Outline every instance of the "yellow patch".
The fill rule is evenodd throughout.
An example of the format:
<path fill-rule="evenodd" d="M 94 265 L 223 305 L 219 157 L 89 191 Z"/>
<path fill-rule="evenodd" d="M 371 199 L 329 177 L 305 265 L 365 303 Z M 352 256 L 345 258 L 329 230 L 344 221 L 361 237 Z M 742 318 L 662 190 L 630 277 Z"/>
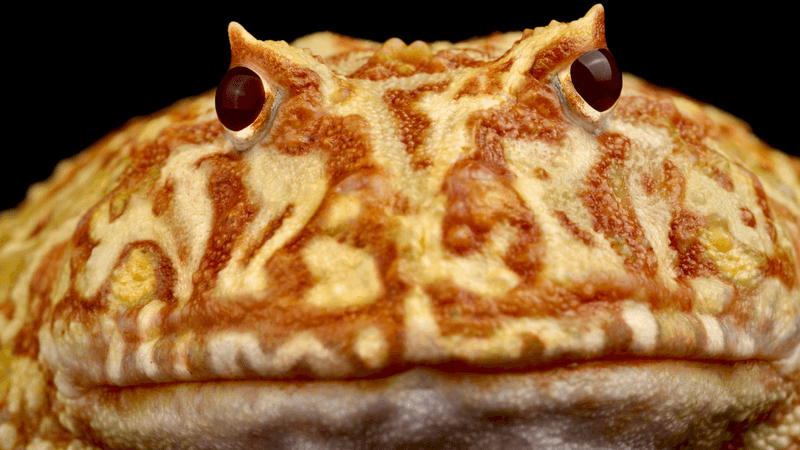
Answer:
<path fill-rule="evenodd" d="M 366 366 L 372 369 L 377 369 L 384 366 L 389 356 L 389 346 L 381 331 L 375 327 L 369 327 L 359 332 L 354 346 L 356 353 Z"/>
<path fill-rule="evenodd" d="M 763 255 L 754 252 L 745 247 L 738 245 L 731 235 L 723 226 L 712 224 L 701 233 L 700 240 L 709 258 L 716 266 L 723 276 L 743 288 L 754 287 L 761 279 L 759 273 L 766 262 Z"/>
<path fill-rule="evenodd" d="M 129 253 L 121 267 L 114 271 L 112 280 L 110 300 L 128 306 L 140 305 L 150 300 L 154 293 L 156 283 L 155 262 L 149 252 L 140 248 L 136 248 Z"/>
<path fill-rule="evenodd" d="M 332 238 L 325 236 L 314 239 L 304 251 L 303 258 L 317 282 L 310 291 L 306 301 L 317 308 L 336 309 L 352 306 L 362 306 L 373 302 L 382 294 L 383 288 L 373 256 L 361 249 L 354 248 L 337 242 Z"/>
<path fill-rule="evenodd" d="M 0 399 L 3 399 L 8 391 L 10 384 L 10 366 L 13 360 L 12 343 L 1 346 L 0 351 Z"/>
<path fill-rule="evenodd" d="M 347 195 L 336 197 L 331 203 L 331 205 L 324 217 L 321 225 L 323 229 L 330 233 L 334 233 L 342 231 L 353 224 L 358 217 L 361 211 L 361 203 L 355 195 Z"/>

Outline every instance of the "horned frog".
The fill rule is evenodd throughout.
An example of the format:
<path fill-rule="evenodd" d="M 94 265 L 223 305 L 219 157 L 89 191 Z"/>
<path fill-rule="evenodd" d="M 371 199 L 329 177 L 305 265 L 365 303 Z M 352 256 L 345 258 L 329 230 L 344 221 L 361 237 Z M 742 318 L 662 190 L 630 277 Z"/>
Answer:
<path fill-rule="evenodd" d="M 800 162 L 766 146 L 742 122 L 718 110 L 621 74 L 605 44 L 603 8 L 597 5 L 578 21 L 457 43 L 376 43 L 321 32 L 293 43 L 254 40 L 238 23 L 229 26 L 233 62 L 217 91 L 179 103 L 150 118 L 137 120 L 60 165 L 50 179 L 31 188 L 24 203 L 0 217 L 0 315 L 4 377 L 0 386 L 0 448 L 436 449 L 611 448 L 797 448 L 800 430 Z"/>

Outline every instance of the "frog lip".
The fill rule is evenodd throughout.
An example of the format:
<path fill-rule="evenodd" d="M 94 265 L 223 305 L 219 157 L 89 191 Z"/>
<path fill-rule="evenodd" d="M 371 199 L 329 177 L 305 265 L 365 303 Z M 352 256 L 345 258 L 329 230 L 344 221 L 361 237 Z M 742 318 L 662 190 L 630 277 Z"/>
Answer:
<path fill-rule="evenodd" d="M 790 369 L 800 364 L 800 347 L 797 332 L 784 332 L 776 327 L 773 333 L 759 336 L 744 327 L 723 327 L 724 323 L 707 318 L 682 341 L 666 333 L 667 339 L 661 339 L 657 323 L 646 307 L 637 304 L 623 309 L 616 323 L 610 314 L 606 319 L 607 325 L 589 333 L 578 334 L 567 325 L 534 322 L 530 336 L 515 330 L 520 339 L 510 344 L 502 340 L 506 334 L 498 333 L 489 339 L 461 340 L 464 348 L 443 347 L 433 334 L 406 332 L 402 352 L 391 353 L 388 341 L 376 339 L 369 333 L 362 333 L 361 340 L 349 346 L 325 341 L 311 331 L 300 331 L 283 340 L 267 339 L 257 330 L 233 330 L 225 328 L 216 331 L 154 334 L 146 337 L 122 332 L 130 327 L 124 320 L 98 320 L 89 324 L 59 320 L 39 330 L 40 357 L 56 375 L 57 387 L 66 395 L 80 395 L 83 390 L 98 387 L 246 379 L 280 380 L 305 376 L 311 379 L 341 379 L 390 374 L 413 366 L 448 363 L 448 372 L 484 370 L 491 372 L 545 370 L 573 362 L 608 361 L 612 358 L 678 358 L 710 361 L 717 360 L 743 361 L 752 360 L 773 361 Z M 629 328 L 614 333 L 621 322 Z"/>
<path fill-rule="evenodd" d="M 454 373 L 419 367 L 384 377 L 344 380 L 229 380 L 118 387 L 92 388 L 73 398 L 61 398 L 70 414 L 61 418 L 68 427 L 89 427 L 94 438 L 111 447 L 184 448 L 224 448 L 270 448 L 358 448 L 353 442 L 378 448 L 449 441 L 463 446 L 453 448 L 495 448 L 507 438 L 502 448 L 528 448 L 557 440 L 604 448 L 610 445 L 637 447 L 643 438 L 667 443 L 672 435 L 685 436 L 698 423 L 725 430 L 731 421 L 746 421 L 780 401 L 784 391 L 770 388 L 784 383 L 772 364 L 761 362 L 718 363 L 665 360 L 619 362 L 592 362 L 540 371 L 505 373 Z M 613 440 L 604 442 L 609 426 L 618 431 Z M 687 409 L 686 405 L 703 405 Z"/>

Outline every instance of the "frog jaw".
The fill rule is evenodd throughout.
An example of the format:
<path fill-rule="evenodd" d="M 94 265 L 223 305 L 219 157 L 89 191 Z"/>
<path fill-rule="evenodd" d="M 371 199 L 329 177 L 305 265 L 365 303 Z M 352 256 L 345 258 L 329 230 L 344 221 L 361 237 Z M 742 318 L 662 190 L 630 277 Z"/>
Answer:
<path fill-rule="evenodd" d="M 391 376 L 345 381 L 288 381 L 242 380 L 94 389 L 64 404 L 71 417 L 68 426 L 74 431 L 85 431 L 111 447 L 163 449 L 174 448 L 278 448 L 282 449 L 393 448 L 416 446 L 468 449 L 491 448 L 664 448 L 690 444 L 694 448 L 714 448 L 734 437 L 730 430 L 745 430 L 788 395 L 790 389 L 769 364 L 755 362 L 718 364 L 678 361 L 607 361 L 529 372 L 496 373 L 450 373 L 431 368 L 417 368 Z"/>

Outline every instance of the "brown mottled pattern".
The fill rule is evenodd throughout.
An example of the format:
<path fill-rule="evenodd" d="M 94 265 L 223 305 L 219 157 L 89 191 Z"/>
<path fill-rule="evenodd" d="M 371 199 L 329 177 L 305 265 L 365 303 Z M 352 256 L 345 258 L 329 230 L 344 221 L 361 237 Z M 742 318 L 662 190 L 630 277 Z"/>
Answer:
<path fill-rule="evenodd" d="M 208 241 L 205 252 L 200 263 L 199 270 L 193 274 L 193 291 L 196 300 L 201 298 L 208 290 L 212 289 L 219 272 L 226 264 L 231 256 L 231 250 L 236 243 L 236 239 L 257 212 L 258 206 L 248 201 L 245 187 L 241 180 L 243 170 L 240 155 L 216 155 L 199 160 L 196 165 L 199 169 L 207 165 L 209 173 L 207 190 L 214 208 L 211 233 L 212 238 Z"/>
<path fill-rule="evenodd" d="M 274 236 L 275 232 L 280 228 L 284 220 L 291 217 L 295 205 L 289 204 L 279 216 L 268 224 L 268 226 L 263 229 L 261 237 L 258 242 L 249 249 L 248 250 L 245 255 L 245 259 L 249 260 L 254 256 L 255 252 Z"/>
<path fill-rule="evenodd" d="M 480 155 L 476 157 L 490 161 L 500 163 L 504 158 L 503 139 L 537 139 L 553 142 L 561 140 L 564 136 L 565 130 L 557 97 L 551 87 L 532 80 L 527 85 L 520 88 L 518 101 L 511 105 L 498 108 L 479 111 L 470 119 L 475 135 L 475 145 Z"/>
<path fill-rule="evenodd" d="M 537 80 L 542 80 L 546 77 L 550 76 L 554 68 L 561 66 L 567 63 L 576 52 L 577 45 L 572 39 L 566 38 L 562 38 L 551 44 L 539 51 L 534 63 L 530 69 L 530 75 Z"/>
<path fill-rule="evenodd" d="M 455 94 L 454 99 L 458 99 L 464 96 L 474 96 L 484 94 L 494 94 L 502 90 L 502 83 L 500 75 L 510 70 L 514 62 L 514 59 L 509 59 L 501 64 L 497 65 L 486 71 L 480 71 L 474 76 L 464 83 L 460 90 Z"/>
<path fill-rule="evenodd" d="M 557 440 L 583 447 L 635 448 L 645 442 L 666 448 L 748 447 L 773 450 L 792 448 L 800 433 L 800 163 L 757 140 L 741 122 L 719 111 L 625 74 L 623 94 L 613 109 L 591 116 L 561 75 L 584 52 L 606 46 L 603 9 L 597 6 L 582 20 L 455 44 L 390 41 L 381 44 L 321 32 L 301 39 L 311 51 L 272 41 L 257 41 L 235 23 L 229 28 L 233 66 L 247 66 L 265 81 L 277 105 L 241 133 L 225 129 L 216 117 L 212 91 L 133 122 L 63 164 L 17 208 L 0 216 L 0 369 L 0 448 L 425 448 L 535 448 Z"/>
<path fill-rule="evenodd" d="M 537 259 L 533 257 L 538 251 L 536 242 L 539 238 L 538 228 L 530 211 L 509 186 L 509 172 L 493 161 L 475 161 L 465 160 L 453 167 L 451 174 L 446 178 L 443 189 L 448 199 L 447 209 L 443 222 L 443 245 L 452 253 L 462 255 L 472 252 L 480 252 L 494 225 L 504 223 L 517 227 L 520 241 L 512 246 L 511 250 L 524 252 L 524 257 L 518 258 L 513 252 L 506 257 L 517 262 L 509 265 L 512 270 L 524 275 L 535 269 L 538 264 Z"/>
<path fill-rule="evenodd" d="M 578 239 L 588 246 L 593 245 L 593 238 L 591 234 L 586 231 L 581 229 L 572 221 L 569 218 L 564 212 L 559 210 L 555 210 L 554 212 L 559 222 L 565 228 Z"/>
<path fill-rule="evenodd" d="M 348 76 L 351 78 L 378 81 L 396 77 L 406 77 L 422 73 L 431 74 L 445 72 L 463 67 L 477 67 L 482 65 L 481 60 L 476 60 L 466 53 L 449 50 L 444 50 L 434 54 L 426 43 L 416 41 L 407 46 L 398 39 L 392 38 L 371 57 L 367 63 Z"/>
<path fill-rule="evenodd" d="M 399 122 L 400 141 L 405 145 L 408 153 L 414 155 L 417 149 L 422 143 L 425 133 L 431 122 L 425 114 L 415 109 L 413 104 L 428 92 L 440 92 L 446 88 L 448 82 L 430 85 L 423 85 L 411 90 L 388 90 L 384 95 L 384 100 L 393 114 Z M 421 158 L 416 156 L 412 165 L 416 170 L 423 169 L 432 163 L 426 158 Z"/>
<path fill-rule="evenodd" d="M 30 306 L 29 319 L 18 334 L 14 347 L 14 353 L 27 356 L 33 359 L 37 357 L 39 352 L 39 342 L 36 334 L 44 318 L 44 312 L 48 306 L 47 300 L 52 290 L 55 276 L 66 250 L 66 243 L 62 243 L 53 247 L 48 253 L 36 271 L 34 278 L 37 281 L 29 286 Z"/>
<path fill-rule="evenodd" d="M 678 260 L 675 269 L 676 276 L 680 279 L 692 278 L 702 276 L 715 275 L 717 271 L 715 265 L 707 259 L 703 246 L 698 239 L 698 235 L 706 226 L 704 217 L 685 211 L 678 211 L 671 223 L 670 246 L 677 252 Z"/>
<path fill-rule="evenodd" d="M 749 209 L 743 207 L 740 208 L 742 220 L 748 227 L 752 228 L 756 228 L 756 220 L 753 214 Z"/>
<path fill-rule="evenodd" d="M 628 183 L 626 174 L 623 167 L 630 145 L 629 140 L 623 136 L 611 134 L 603 134 L 597 138 L 601 149 L 600 160 L 588 177 L 587 188 L 581 195 L 586 206 L 594 218 L 593 225 L 596 231 L 603 233 L 615 251 L 623 257 L 627 267 L 636 272 L 649 276 L 654 276 L 657 264 L 651 245 L 644 234 L 625 187 Z"/>

